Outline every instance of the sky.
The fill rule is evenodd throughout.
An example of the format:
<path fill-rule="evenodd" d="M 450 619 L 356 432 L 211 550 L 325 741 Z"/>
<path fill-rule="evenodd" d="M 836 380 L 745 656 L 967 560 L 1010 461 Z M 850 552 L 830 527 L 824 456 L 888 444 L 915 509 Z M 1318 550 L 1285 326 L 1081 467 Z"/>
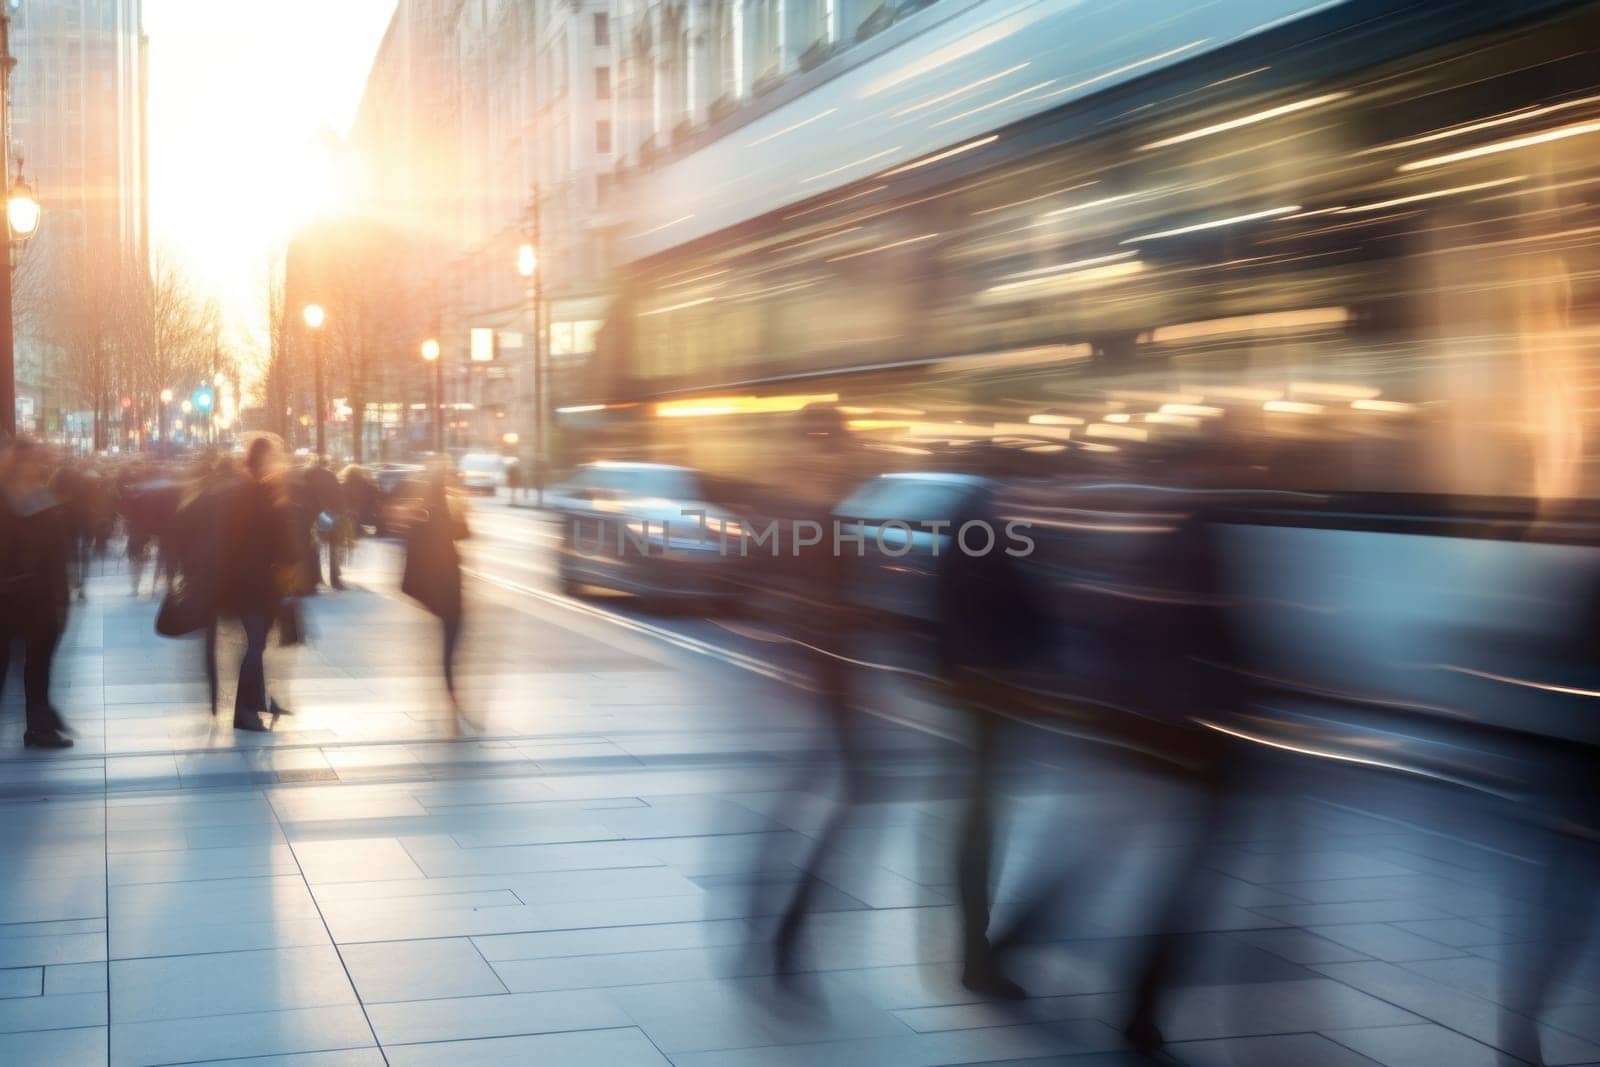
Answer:
<path fill-rule="evenodd" d="M 393 0 L 144 0 L 144 23 L 149 42 L 149 192 L 152 236 L 156 254 L 170 256 L 186 270 L 202 296 L 215 296 L 222 307 L 226 341 L 246 359 L 259 359 L 265 330 L 265 296 L 269 264 L 296 227 L 340 206 L 330 148 L 353 122 L 372 60 L 396 4 Z"/>

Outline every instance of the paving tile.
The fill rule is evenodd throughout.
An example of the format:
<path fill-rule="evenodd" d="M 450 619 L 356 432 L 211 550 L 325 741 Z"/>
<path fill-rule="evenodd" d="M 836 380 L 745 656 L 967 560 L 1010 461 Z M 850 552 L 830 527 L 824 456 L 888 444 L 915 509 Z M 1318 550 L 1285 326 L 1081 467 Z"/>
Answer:
<path fill-rule="evenodd" d="M 106 995 L 102 993 L 84 993 L 0 999 L 0 1034 L 11 1034 L 28 1031 L 80 1028 L 104 1025 L 106 1018 Z"/>
<path fill-rule="evenodd" d="M 631 1020 L 605 993 L 589 991 L 561 991 L 545 993 L 518 993 L 368 1005 L 368 1013 L 374 1030 L 385 1047 L 411 1044 L 577 1030 L 590 1030 L 631 1025 Z"/>
<path fill-rule="evenodd" d="M 877 1037 L 828 1042 L 722 1050 L 673 1055 L 675 1067 L 807 1067 L 824 1062 L 831 1067 L 877 1067 L 890 1063 L 916 1067 L 936 1067 L 940 1065 L 1039 1060 L 1049 1057 L 1073 1062 L 1066 1057 L 1119 1049 L 1123 1042 L 1113 1029 L 1093 1020 L 1046 1025 L 1034 1024 L 889 1037 Z"/>
<path fill-rule="evenodd" d="M 1169 1044 L 1164 1052 L 1175 1060 L 1190 1067 L 1281 1067 L 1292 1064 L 1296 1067 L 1372 1067 L 1372 1060 L 1318 1034 L 1290 1034 L 1290 1035 L 1219 1039 Z M 1433 1061 L 1411 1061 L 1414 1066 Z M 1393 1029 L 1415 1029 L 1415 1027 L 1397 1027 Z"/>
<path fill-rule="evenodd" d="M 63 963 L 102 961 L 106 958 L 106 935 L 102 933 L 51 934 L 43 937 L 16 937 L 0 938 L 0 967 L 36 966 Z"/>
<path fill-rule="evenodd" d="M 107 1060 L 107 1027 L 101 1025 L 70 1029 L 45 1030 L 7 1034 L 3 1041 L 3 1052 L 7 1062 L 34 1067 L 82 1067 L 93 1064 L 104 1064 Z"/>
<path fill-rule="evenodd" d="M 368 881 L 376 879 L 421 878 L 424 874 L 397 840 L 380 838 L 369 840 L 294 842 L 293 849 L 305 878 L 311 884 L 348 881 Z"/>
<path fill-rule="evenodd" d="M 1174 1042 L 1216 1038 L 1249 1036 L 1409 1024 L 1421 1021 L 1414 1014 L 1354 988 L 1331 981 L 1311 980 L 1226 986 L 1200 986 L 1175 989 L 1159 1023 L 1167 1039 Z M 1331 965 L 1317 969 L 1366 966 L 1360 963 Z"/>
<path fill-rule="evenodd" d="M 538 1064 L 542 1067 L 594 1067 L 597 1063 L 620 1067 L 668 1067 L 669 1062 L 637 1029 L 624 1028 L 447 1042 L 426 1045 L 392 1046 L 385 1049 L 390 1067 L 456 1067 L 462 1064 L 472 1064 L 476 1067 L 521 1067 L 528 1064 Z"/>
<path fill-rule="evenodd" d="M 331 945 L 253 951 L 112 961 L 110 972 L 112 1023 L 156 1021 L 254 1011 L 324 1007 L 357 1001 L 338 954 Z"/>
<path fill-rule="evenodd" d="M 303 1008 L 112 1024 L 110 1064 L 114 1067 L 141 1067 L 145 1065 L 283 1055 L 326 1050 L 352 1049 L 373 1046 L 372 1033 L 360 1008 L 354 1004 L 335 1007 Z"/>
<path fill-rule="evenodd" d="M 1346 945 L 1331 940 L 1314 932 L 1290 928 L 1241 932 L 1231 935 L 1240 941 L 1265 950 L 1292 962 L 1301 964 L 1331 962 L 1343 962 L 1368 958 L 1366 954 Z"/>
<path fill-rule="evenodd" d="M 899 1020 L 856 998 L 850 984 L 828 975 L 806 975 L 787 986 L 778 978 L 758 977 L 719 981 L 690 981 L 612 989 L 609 995 L 662 1051 L 674 1056 L 683 1052 L 900 1035 L 907 1029 Z M 803 1008 L 797 1008 L 796 997 L 802 997 Z"/>
<path fill-rule="evenodd" d="M 114 960 L 327 945 L 329 940 L 326 926 L 318 918 L 198 923 L 185 922 L 180 911 L 159 920 L 122 923 L 112 936 L 111 946 Z"/>
<path fill-rule="evenodd" d="M 107 986 L 107 965 L 98 962 L 47 966 L 43 970 L 43 990 L 45 995 L 106 992 Z"/>
<path fill-rule="evenodd" d="M 385 1067 L 386 1062 L 380 1049 L 372 1047 L 318 1052 L 311 1052 L 278 1056 L 250 1057 L 246 1059 L 211 1060 L 185 1065 L 185 1067 Z"/>
<path fill-rule="evenodd" d="M 1392 962 L 1438 959 L 1465 955 L 1464 951 L 1384 923 L 1358 923 L 1312 927 L 1306 932 L 1356 951 L 1364 956 Z M 1308 960 L 1307 963 L 1324 962 L 1347 962 L 1338 960 Z"/>
<path fill-rule="evenodd" d="M 1500 1047 L 1500 1008 L 1488 1001 L 1439 983 L 1396 965 L 1382 961 L 1314 965 L 1314 969 L 1354 989 L 1360 990 L 1423 1018 L 1412 1021 L 1430 1021 L 1491 1046 Z M 1600 1046 L 1544 1026 L 1539 1028 L 1546 1061 L 1553 1065 L 1600 1062 Z M 1529 1050 L 1501 1048 L 1514 1055 L 1522 1055 Z M 1330 1026 L 1322 1029 L 1358 1028 Z"/>
<path fill-rule="evenodd" d="M 343 945 L 340 953 L 361 1000 L 368 1005 L 390 1001 L 412 1001 L 503 993 L 508 991 L 471 941 L 464 939 L 452 939 L 356 944 Z"/>
<path fill-rule="evenodd" d="M 4 970 L 0 970 L 0 998 L 27 997 L 40 996 L 43 990 L 43 967 L 26 967 Z"/>
<path fill-rule="evenodd" d="M 1447 1064 L 1451 1067 L 1522 1067 L 1524 1062 L 1463 1035 L 1433 1024 L 1370 1029 L 1329 1031 L 1328 1037 L 1388 1067 L 1413 1067 L 1420 1064 Z"/>
<path fill-rule="evenodd" d="M 750 943 L 762 936 L 748 920 L 732 919 L 703 922 L 675 923 L 495 935 L 473 938 L 483 956 L 491 962 L 602 955 L 608 953 L 634 953 Z"/>

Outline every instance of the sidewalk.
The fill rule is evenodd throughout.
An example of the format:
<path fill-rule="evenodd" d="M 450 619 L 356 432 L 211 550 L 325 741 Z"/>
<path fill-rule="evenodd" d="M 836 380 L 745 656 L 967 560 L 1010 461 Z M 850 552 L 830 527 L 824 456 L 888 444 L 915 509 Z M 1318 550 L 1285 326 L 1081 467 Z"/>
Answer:
<path fill-rule="evenodd" d="M 511 1064 L 795 1067 L 1035 1061 L 1093 1067 L 1133 1065 L 1116 1032 L 1127 1010 L 1127 965 L 1150 936 L 1146 907 L 1176 824 L 1193 814 L 1156 789 L 1031 742 L 1040 780 L 1012 781 L 1018 808 L 998 897 L 1002 910 L 1041 863 L 1088 863 L 1092 884 L 1063 907 L 1066 940 L 1024 953 L 1017 973 L 1034 997 L 1016 1008 L 984 1003 L 958 985 L 959 925 L 951 854 L 959 818 L 953 745 L 886 722 L 868 729 L 873 746 L 899 754 L 829 865 L 799 952 L 800 977 L 782 985 L 760 943 L 826 816 L 830 782 L 810 759 L 819 740 L 803 697 L 539 603 L 479 590 L 463 671 L 469 704 L 486 716 L 483 738 L 446 741 L 430 620 L 393 593 L 393 562 L 379 548 L 352 577 L 365 589 L 314 600 L 312 648 L 273 657 L 294 715 L 267 735 L 241 735 L 208 717 L 197 645 L 154 637 L 152 602 L 129 599 L 124 575 L 99 576 L 61 654 L 62 706 L 81 736 L 71 753 L 23 752 L 13 696 L 0 744 L 0 1062 L 32 1065 L 227 1062 L 288 1067 Z M 1501 965 L 1531 938 L 1533 905 L 1504 890 L 1505 867 L 1520 864 L 1514 837 L 1499 851 L 1450 833 L 1453 797 L 1404 797 L 1406 820 L 1366 778 L 1345 804 L 1308 804 L 1301 836 L 1268 831 L 1235 841 L 1211 875 L 1219 903 L 1188 935 L 1195 955 L 1164 1023 L 1174 1061 L 1198 1067 L 1424 1067 L 1511 1063 L 1496 1050 Z M 1544 1034 L 1550 1063 L 1600 1063 L 1600 969 L 1591 957 L 1567 980 Z"/>

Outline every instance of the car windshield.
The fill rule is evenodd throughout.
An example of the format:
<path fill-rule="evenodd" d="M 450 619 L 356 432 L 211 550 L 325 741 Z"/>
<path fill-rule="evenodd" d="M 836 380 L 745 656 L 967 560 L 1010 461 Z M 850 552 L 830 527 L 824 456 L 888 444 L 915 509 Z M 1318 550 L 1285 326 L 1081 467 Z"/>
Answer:
<path fill-rule="evenodd" d="M 592 468 L 584 472 L 577 483 L 583 487 L 607 491 L 618 496 L 658 498 L 683 501 L 695 501 L 703 498 L 697 477 L 690 471 L 673 468 L 641 468 Z"/>
<path fill-rule="evenodd" d="M 462 458 L 459 464 L 459 470 L 470 473 L 496 473 L 503 469 L 504 464 L 500 457 L 484 455 L 469 455 Z"/>
<path fill-rule="evenodd" d="M 877 477 L 862 485 L 834 510 L 840 516 L 867 520 L 938 521 L 951 519 L 972 487 L 970 483 L 922 478 Z"/>

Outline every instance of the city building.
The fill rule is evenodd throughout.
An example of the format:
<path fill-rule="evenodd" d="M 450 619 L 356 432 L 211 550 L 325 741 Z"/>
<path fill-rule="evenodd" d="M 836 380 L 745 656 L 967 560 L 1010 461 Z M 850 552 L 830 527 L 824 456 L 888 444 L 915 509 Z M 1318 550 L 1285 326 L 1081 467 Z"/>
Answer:
<path fill-rule="evenodd" d="M 655 189 L 650 176 L 796 100 L 867 55 L 877 55 L 978 0 L 910 0 L 684 0 L 400 0 L 373 65 L 349 142 L 358 209 L 416 236 L 412 265 L 442 348 L 451 446 L 531 449 L 535 402 L 533 286 L 515 270 L 519 245 L 536 242 L 542 314 L 548 343 L 547 409 L 577 396 L 615 285 L 614 267 L 637 252 L 626 243 L 641 214 L 636 198 Z M 427 375 L 414 357 L 382 388 L 385 418 L 415 447 L 426 440 Z"/>
<path fill-rule="evenodd" d="M 18 159 L 44 207 L 44 225 L 23 254 L 41 261 L 18 270 L 38 274 L 46 261 L 60 268 L 94 254 L 148 262 L 147 135 L 147 43 L 142 28 L 142 0 L 29 0 L 10 6 L 10 49 L 18 61 L 10 76 L 10 166 L 14 173 Z M 69 397 L 55 385 L 58 353 L 26 310 L 26 284 L 19 293 L 18 366 L 19 427 L 36 432 L 63 428 Z"/>

